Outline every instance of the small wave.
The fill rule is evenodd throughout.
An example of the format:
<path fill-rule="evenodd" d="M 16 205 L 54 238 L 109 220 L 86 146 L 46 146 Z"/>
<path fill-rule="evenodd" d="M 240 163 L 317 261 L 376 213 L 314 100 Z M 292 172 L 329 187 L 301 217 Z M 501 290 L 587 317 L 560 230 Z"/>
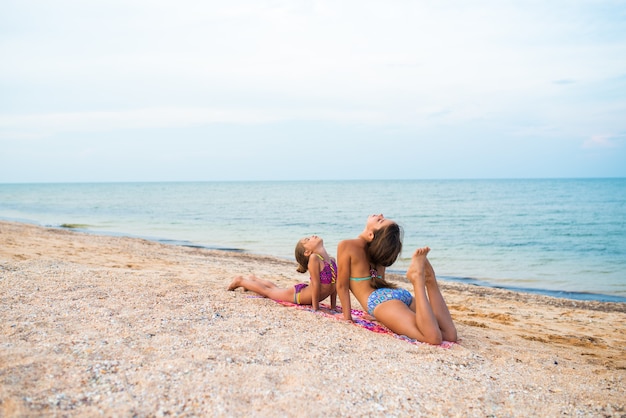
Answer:
<path fill-rule="evenodd" d="M 468 277 L 438 276 L 440 280 L 458 282 L 480 286 L 508 290 L 524 293 L 529 293 L 566 299 L 586 301 L 611 302 L 626 303 L 626 297 L 615 295 L 610 295 L 595 293 L 584 292 L 564 291 L 536 288 L 529 288 L 517 286 L 496 285 L 492 283 Z"/>

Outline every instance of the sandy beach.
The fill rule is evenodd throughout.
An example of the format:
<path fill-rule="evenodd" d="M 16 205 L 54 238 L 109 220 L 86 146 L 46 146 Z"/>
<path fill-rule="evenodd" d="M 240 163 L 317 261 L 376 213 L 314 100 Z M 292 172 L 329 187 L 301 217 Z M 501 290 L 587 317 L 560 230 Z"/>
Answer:
<path fill-rule="evenodd" d="M 331 318 L 281 305 L 248 292 L 226 290 L 233 276 L 253 273 L 287 287 L 307 278 L 295 272 L 295 262 L 248 254 L 166 245 L 135 238 L 102 236 L 11 222 L 0 222 L 0 417 L 65 416 L 211 416 L 222 417 L 267 416 L 457 416 L 461 417 L 594 416 L 626 416 L 626 304 L 575 301 L 446 282 L 440 282 L 461 340 L 450 348 L 411 343 Z M 399 285 L 409 288 L 407 281 L 397 277 Z"/>

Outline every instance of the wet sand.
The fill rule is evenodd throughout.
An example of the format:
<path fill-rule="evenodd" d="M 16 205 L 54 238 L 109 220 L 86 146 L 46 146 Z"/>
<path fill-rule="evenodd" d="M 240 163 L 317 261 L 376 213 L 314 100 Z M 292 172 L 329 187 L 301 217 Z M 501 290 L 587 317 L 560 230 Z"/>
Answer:
<path fill-rule="evenodd" d="M 618 416 L 626 416 L 626 303 L 573 301 L 447 282 L 440 283 L 458 330 L 460 342 L 450 348 L 411 344 L 384 334 L 374 333 L 344 322 L 284 306 L 241 290 L 226 291 L 232 277 L 253 273 L 288 287 L 305 277 L 295 272 L 295 263 L 269 257 L 168 245 L 133 238 L 102 236 L 0 221 L 0 416 L 308 416 Z M 406 280 L 398 278 L 399 285 L 409 288 Z"/>

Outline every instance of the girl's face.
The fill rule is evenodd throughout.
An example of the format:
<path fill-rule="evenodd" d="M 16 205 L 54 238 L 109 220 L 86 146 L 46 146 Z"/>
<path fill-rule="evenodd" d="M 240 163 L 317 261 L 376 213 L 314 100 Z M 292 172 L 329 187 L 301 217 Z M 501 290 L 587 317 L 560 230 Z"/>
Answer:
<path fill-rule="evenodd" d="M 316 235 L 311 235 L 313 236 L 303 238 L 300 242 L 301 242 L 305 250 L 309 252 L 314 252 L 315 249 L 324 244 L 322 238 Z"/>
<path fill-rule="evenodd" d="M 367 229 L 374 231 L 376 231 L 383 227 L 394 223 L 394 221 L 387 219 L 381 214 L 375 214 L 369 216 L 366 224 Z"/>

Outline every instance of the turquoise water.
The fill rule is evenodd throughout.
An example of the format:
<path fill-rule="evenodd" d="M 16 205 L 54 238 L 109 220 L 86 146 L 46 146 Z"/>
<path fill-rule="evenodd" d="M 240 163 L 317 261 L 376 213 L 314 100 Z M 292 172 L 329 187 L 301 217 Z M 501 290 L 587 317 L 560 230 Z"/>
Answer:
<path fill-rule="evenodd" d="M 234 249 L 292 259 L 295 243 L 302 235 L 317 234 L 324 238 L 327 249 L 333 254 L 340 239 L 356 237 L 361 231 L 369 214 L 380 213 L 399 222 L 404 228 L 404 249 L 401 259 L 391 268 L 399 272 L 407 269 L 412 249 L 426 244 L 432 248 L 429 256 L 439 276 L 445 280 L 459 280 L 480 285 L 511 288 L 579 299 L 626 301 L 626 179 L 534 179 L 530 180 L 449 180 L 253 182 L 38 184 L 0 184 L 0 218 L 54 226 L 80 223 L 81 229 L 91 232 L 138 236 L 170 243 L 224 249 Z"/>

